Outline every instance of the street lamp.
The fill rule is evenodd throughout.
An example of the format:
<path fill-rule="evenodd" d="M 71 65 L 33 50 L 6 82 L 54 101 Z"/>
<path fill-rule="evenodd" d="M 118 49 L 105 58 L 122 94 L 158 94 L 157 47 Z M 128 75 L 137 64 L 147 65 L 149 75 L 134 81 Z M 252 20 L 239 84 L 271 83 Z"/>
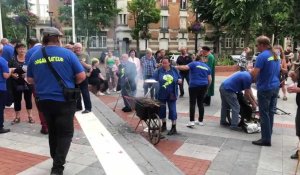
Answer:
<path fill-rule="evenodd" d="M 50 21 L 50 26 L 52 27 L 53 26 L 52 22 L 53 12 L 51 11 L 46 11 L 49 13 Z"/>

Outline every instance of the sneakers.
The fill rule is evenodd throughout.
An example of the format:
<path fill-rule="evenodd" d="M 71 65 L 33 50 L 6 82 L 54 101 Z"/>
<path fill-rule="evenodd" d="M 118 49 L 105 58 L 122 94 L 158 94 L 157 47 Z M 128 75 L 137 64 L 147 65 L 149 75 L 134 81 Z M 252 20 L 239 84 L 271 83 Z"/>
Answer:
<path fill-rule="evenodd" d="M 190 121 L 186 126 L 190 128 L 193 128 L 195 126 L 195 122 L 194 121 Z"/>
<path fill-rule="evenodd" d="M 108 88 L 106 91 L 106 92 L 109 96 L 111 94 Z"/>
<path fill-rule="evenodd" d="M 204 126 L 206 124 L 202 123 L 204 122 L 196 121 L 195 124 L 200 126 Z"/>
<path fill-rule="evenodd" d="M 99 91 L 98 91 L 96 95 L 99 96 L 104 96 L 105 94 Z"/>
<path fill-rule="evenodd" d="M 85 110 L 81 113 L 84 114 L 86 114 L 92 112 L 89 110 Z"/>
<path fill-rule="evenodd" d="M 296 151 L 293 155 L 292 154 L 290 158 L 293 159 L 298 159 L 298 151 Z"/>
<path fill-rule="evenodd" d="M 113 90 L 113 92 L 117 92 L 116 88 L 113 88 L 112 92 Z"/>

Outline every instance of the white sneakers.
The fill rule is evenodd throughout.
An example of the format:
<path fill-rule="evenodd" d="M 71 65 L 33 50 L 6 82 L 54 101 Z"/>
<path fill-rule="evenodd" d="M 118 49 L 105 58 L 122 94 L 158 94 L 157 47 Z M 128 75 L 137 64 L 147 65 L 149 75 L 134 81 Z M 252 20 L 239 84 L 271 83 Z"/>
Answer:
<path fill-rule="evenodd" d="M 193 121 L 191 121 L 185 126 L 192 128 L 196 125 L 195 124 L 200 126 L 204 126 L 204 123 L 203 122 L 195 121 L 197 122 Z"/>
<path fill-rule="evenodd" d="M 204 126 L 204 123 L 202 122 L 196 121 L 195 124 L 200 126 Z"/>
<path fill-rule="evenodd" d="M 106 92 L 109 96 L 111 94 L 108 88 L 106 91 Z"/>
<path fill-rule="evenodd" d="M 98 91 L 96 95 L 99 96 L 104 96 L 105 94 L 99 91 Z"/>

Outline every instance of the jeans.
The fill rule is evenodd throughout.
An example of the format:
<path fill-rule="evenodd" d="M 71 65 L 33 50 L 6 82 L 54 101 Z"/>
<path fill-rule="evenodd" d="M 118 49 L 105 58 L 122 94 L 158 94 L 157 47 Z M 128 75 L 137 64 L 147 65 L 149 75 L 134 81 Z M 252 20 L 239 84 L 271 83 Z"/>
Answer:
<path fill-rule="evenodd" d="M 226 123 L 226 118 L 228 110 L 232 109 L 232 114 L 231 127 L 238 127 L 240 108 L 240 106 L 237 98 L 237 94 L 233 92 L 228 91 L 223 88 L 223 85 L 221 85 L 219 91 L 220 91 L 221 101 L 221 118 L 220 123 L 222 124 Z"/>
<path fill-rule="evenodd" d="M 272 131 L 273 127 L 274 115 L 276 111 L 277 100 L 279 89 L 280 88 L 275 88 L 275 89 L 264 91 L 262 91 L 258 90 L 257 92 L 259 109 L 261 124 L 261 131 L 262 141 L 264 142 L 271 143 L 271 139 Z"/>
<path fill-rule="evenodd" d="M 189 97 L 190 113 L 190 121 L 195 121 L 195 107 L 196 103 L 197 103 L 199 111 L 199 116 L 198 120 L 199 122 L 203 122 L 204 114 L 204 109 L 203 102 L 205 95 L 207 91 L 208 86 L 204 85 L 206 86 L 193 87 L 189 88 L 189 92 L 190 98 Z"/>
<path fill-rule="evenodd" d="M 109 68 L 109 66 L 106 70 L 106 80 L 108 80 L 109 89 L 111 90 L 117 86 L 116 84 L 117 82 L 117 77 L 115 75 L 115 71 L 114 73 L 113 68 Z"/>
<path fill-rule="evenodd" d="M 5 102 L 6 102 L 5 97 L 7 92 L 6 91 L 2 91 L 1 89 L 0 94 L 0 129 L 1 129 L 5 126 L 3 125 L 4 121 L 4 116 Z"/>
<path fill-rule="evenodd" d="M 76 102 L 62 102 L 50 100 L 40 100 L 39 104 L 44 115 L 48 125 L 49 137 L 50 154 L 53 160 L 53 169 L 61 171 L 64 169 L 65 160 L 70 147 L 74 131 L 74 126 L 73 122 L 74 116 L 76 109 Z"/>
<path fill-rule="evenodd" d="M 162 103 L 160 107 L 159 116 L 161 119 L 165 119 L 166 117 L 166 104 L 168 105 L 169 113 L 169 119 L 172 121 L 176 121 L 177 119 L 176 101 L 176 100 L 159 99 L 160 102 Z"/>
<path fill-rule="evenodd" d="M 87 110 L 91 111 L 92 107 L 91 103 L 90 96 L 88 88 L 88 80 L 86 79 L 81 83 L 79 85 L 81 92 L 85 108 Z M 77 101 L 77 109 L 82 109 L 81 98 L 81 96 Z"/>
<path fill-rule="evenodd" d="M 121 94 L 124 102 L 125 107 L 132 109 L 132 105 L 134 104 L 130 104 L 128 100 L 125 96 L 134 97 L 136 94 L 136 90 L 133 91 L 125 88 L 124 86 L 121 90 Z"/>
<path fill-rule="evenodd" d="M 180 95 L 184 95 L 184 78 L 186 80 L 189 85 L 189 73 L 180 73 L 180 75 L 182 79 L 182 83 L 180 84 L 179 85 L 180 91 Z"/>

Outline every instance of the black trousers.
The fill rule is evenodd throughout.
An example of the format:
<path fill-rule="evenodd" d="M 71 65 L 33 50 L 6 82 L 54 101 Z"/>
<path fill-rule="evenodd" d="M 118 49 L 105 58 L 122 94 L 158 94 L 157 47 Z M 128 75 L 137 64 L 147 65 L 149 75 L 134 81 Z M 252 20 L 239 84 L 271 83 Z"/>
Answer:
<path fill-rule="evenodd" d="M 81 92 L 85 108 L 87 110 L 91 111 L 92 107 L 91 103 L 90 96 L 88 88 L 88 80 L 86 79 L 80 84 L 79 85 Z M 81 98 L 81 96 L 77 101 L 77 109 L 81 109 L 80 110 L 82 109 Z"/>
<path fill-rule="evenodd" d="M 199 111 L 199 116 L 198 120 L 199 122 L 203 122 L 204 114 L 204 108 L 203 104 L 204 98 L 206 94 L 208 86 L 198 86 L 200 87 L 195 87 L 189 88 L 189 95 L 190 115 L 190 121 L 195 121 L 195 109 L 196 103 L 197 103 Z"/>
<path fill-rule="evenodd" d="M 67 154 L 69 150 L 73 135 L 74 131 L 74 126 L 73 122 L 74 116 L 76 109 L 76 102 L 62 102 L 50 100 L 42 100 L 38 102 L 48 124 L 49 138 L 50 154 L 53 160 L 53 169 L 61 171 L 63 170 Z"/>
<path fill-rule="evenodd" d="M 296 133 L 296 134 L 300 139 L 300 109 L 298 105 L 297 110 L 295 121 Z"/>
<path fill-rule="evenodd" d="M 108 88 L 108 82 L 105 80 L 103 80 L 99 78 L 89 78 L 88 82 L 90 82 L 88 83 L 96 87 L 97 91 L 105 92 Z"/>
<path fill-rule="evenodd" d="M 32 89 L 30 86 L 28 90 L 25 90 L 19 91 L 15 88 L 17 87 L 13 87 L 13 91 L 14 105 L 14 110 L 17 111 L 21 111 L 21 106 L 22 96 L 24 93 L 24 98 L 26 106 L 26 109 L 32 109 Z"/>
<path fill-rule="evenodd" d="M 180 84 L 179 85 L 180 91 L 180 95 L 184 95 L 184 80 L 186 80 L 186 81 L 189 85 L 189 73 L 180 73 L 180 75 L 182 79 L 182 83 Z"/>

